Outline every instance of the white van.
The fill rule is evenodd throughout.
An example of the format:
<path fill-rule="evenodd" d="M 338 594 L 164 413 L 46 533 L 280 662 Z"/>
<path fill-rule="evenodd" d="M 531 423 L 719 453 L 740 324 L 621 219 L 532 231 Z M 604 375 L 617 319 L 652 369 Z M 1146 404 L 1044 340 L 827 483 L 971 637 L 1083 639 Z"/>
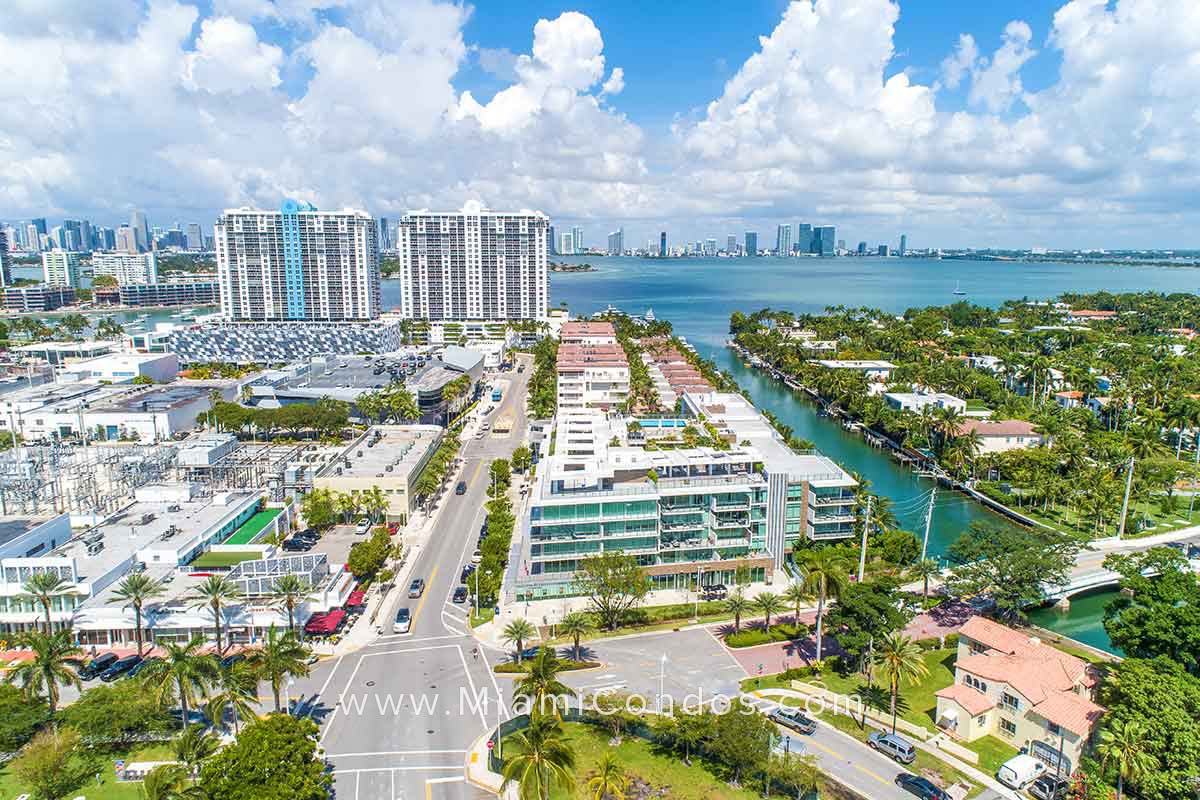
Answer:
<path fill-rule="evenodd" d="M 1000 782 L 1013 789 L 1023 789 L 1047 771 L 1047 765 L 1027 754 L 1019 754 L 1005 762 L 998 770 L 997 777 Z"/>

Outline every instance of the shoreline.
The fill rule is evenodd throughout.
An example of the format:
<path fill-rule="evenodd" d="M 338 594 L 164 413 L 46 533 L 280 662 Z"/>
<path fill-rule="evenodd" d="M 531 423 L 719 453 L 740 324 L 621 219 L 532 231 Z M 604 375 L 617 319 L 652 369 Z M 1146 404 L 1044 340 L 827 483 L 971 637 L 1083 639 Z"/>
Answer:
<path fill-rule="evenodd" d="M 4 311 L 0 312 L 0 319 L 36 316 L 48 318 L 63 317 L 72 314 L 80 314 L 86 316 L 98 314 L 105 315 L 147 313 L 176 309 L 215 309 L 220 306 L 196 305 L 188 303 L 187 304 L 169 305 L 137 306 L 130 307 L 118 306 L 95 307 L 84 309 L 73 307 L 62 307 L 49 312 L 34 311 L 28 312 Z"/>
<path fill-rule="evenodd" d="M 725 345 L 740 357 L 749 362 L 749 368 L 765 373 L 772 379 L 817 405 L 820 409 L 819 416 L 845 419 L 850 425 L 842 424 L 843 431 L 860 433 L 864 442 L 874 449 L 887 448 L 893 456 L 900 454 L 896 459 L 902 466 L 908 466 L 919 477 L 926 478 L 968 497 L 983 509 L 1003 518 L 1008 522 L 1028 528 L 1051 528 L 983 495 L 970 487 L 952 478 L 935 461 L 936 472 L 924 472 L 919 465 L 919 456 L 908 456 L 904 448 L 886 436 L 867 427 L 839 407 L 834 414 L 814 390 L 796 382 L 776 369 L 765 364 L 761 358 L 730 340 Z"/>

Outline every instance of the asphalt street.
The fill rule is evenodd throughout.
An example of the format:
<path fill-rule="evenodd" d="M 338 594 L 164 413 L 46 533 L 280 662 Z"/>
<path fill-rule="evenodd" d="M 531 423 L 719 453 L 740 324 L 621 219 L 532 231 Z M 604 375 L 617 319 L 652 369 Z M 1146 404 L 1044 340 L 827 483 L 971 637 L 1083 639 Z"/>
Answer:
<path fill-rule="evenodd" d="M 492 795 L 465 782 L 463 768 L 469 747 L 508 711 L 496 702 L 502 687 L 490 669 L 498 655 L 478 645 L 470 635 L 466 608 L 450 601 L 464 564 L 468 562 L 483 521 L 489 465 L 494 458 L 507 456 L 524 438 L 526 423 L 523 404 L 529 369 L 522 373 L 510 372 L 493 382 L 505 387 L 504 398 L 488 419 L 512 412 L 515 424 L 509 436 L 466 437 L 459 455 L 463 462 L 460 479 L 469 484 L 465 495 L 447 494 L 434 527 L 416 557 L 410 578 L 422 578 L 428 583 L 421 598 L 402 597 L 380 611 L 384 634 L 363 649 L 322 665 L 292 690 L 305 698 L 304 708 L 321 724 L 321 743 L 334 770 L 336 797 L 340 800 L 400 800 L 484 798 Z M 414 619 L 408 634 L 389 633 L 397 607 L 408 606 Z"/>

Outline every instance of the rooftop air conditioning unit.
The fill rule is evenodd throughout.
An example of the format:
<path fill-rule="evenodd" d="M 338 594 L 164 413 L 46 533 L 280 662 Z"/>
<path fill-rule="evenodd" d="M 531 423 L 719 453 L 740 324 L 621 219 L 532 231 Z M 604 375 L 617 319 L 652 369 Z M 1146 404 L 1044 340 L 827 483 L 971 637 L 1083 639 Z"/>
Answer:
<path fill-rule="evenodd" d="M 142 515 L 140 523 L 142 525 L 146 525 L 154 521 L 155 517 L 155 514 L 147 512 Z"/>
<path fill-rule="evenodd" d="M 394 468 L 393 465 L 388 465 L 384 468 L 386 472 L 392 472 Z"/>

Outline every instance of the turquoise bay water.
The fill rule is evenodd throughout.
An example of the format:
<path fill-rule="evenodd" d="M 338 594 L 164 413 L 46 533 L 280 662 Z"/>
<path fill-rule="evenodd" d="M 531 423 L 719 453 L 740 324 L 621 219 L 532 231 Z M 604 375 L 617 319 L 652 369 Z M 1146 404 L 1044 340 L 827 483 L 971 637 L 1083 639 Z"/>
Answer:
<path fill-rule="evenodd" d="M 1110 588 L 1091 593 L 1077 596 L 1071 599 L 1070 611 L 1064 612 L 1052 606 L 1043 607 L 1028 614 L 1032 623 L 1081 642 L 1117 655 L 1122 655 L 1121 650 L 1113 645 L 1103 625 L 1104 610 L 1108 603 L 1118 596 L 1118 590 Z"/>

